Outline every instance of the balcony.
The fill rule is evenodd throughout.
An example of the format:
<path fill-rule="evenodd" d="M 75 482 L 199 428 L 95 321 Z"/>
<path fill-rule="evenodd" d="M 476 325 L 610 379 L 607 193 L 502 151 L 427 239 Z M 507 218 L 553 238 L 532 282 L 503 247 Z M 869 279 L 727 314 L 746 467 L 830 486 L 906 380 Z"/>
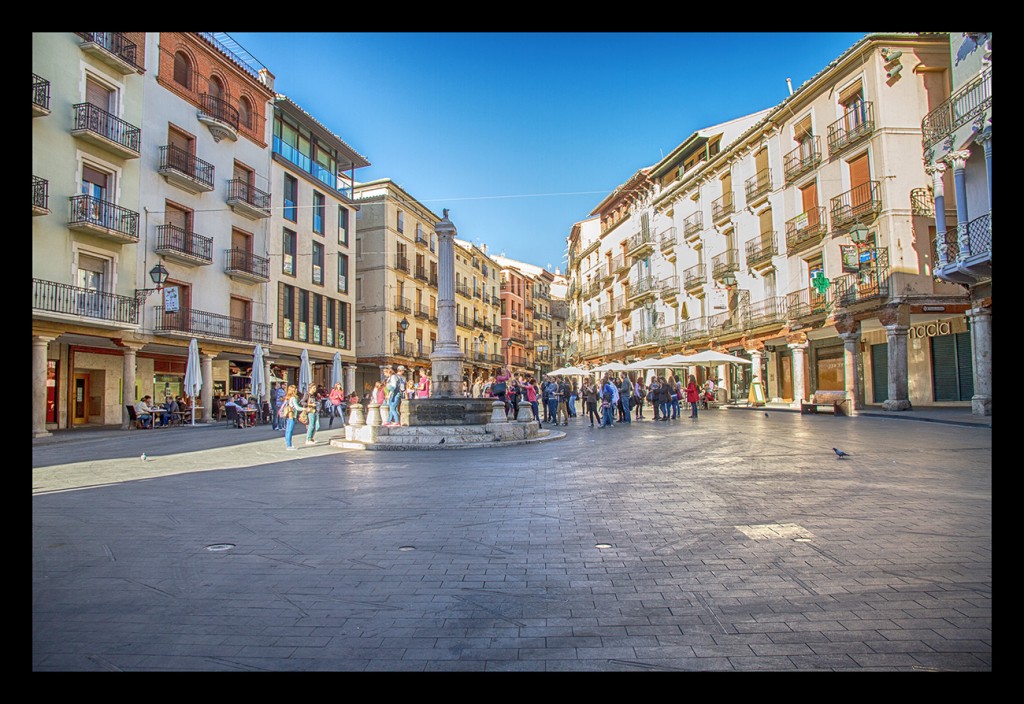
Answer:
<path fill-rule="evenodd" d="M 533 287 L 533 294 L 534 298 L 545 300 L 550 300 L 551 296 L 549 290 L 545 287 Z"/>
<path fill-rule="evenodd" d="M 678 325 L 680 342 L 696 344 L 699 340 L 705 340 L 710 338 L 708 320 L 705 316 L 682 321 Z"/>
<path fill-rule="evenodd" d="M 49 214 L 48 201 L 48 180 L 32 175 L 32 216 L 40 216 Z"/>
<path fill-rule="evenodd" d="M 922 145 L 924 151 L 945 139 L 960 127 L 971 122 L 991 108 L 992 99 L 991 80 L 991 67 L 960 88 L 938 107 L 922 119 Z"/>
<path fill-rule="evenodd" d="M 71 133 L 75 137 L 100 148 L 123 159 L 132 159 L 140 157 L 141 130 L 100 108 L 89 103 L 81 103 L 73 106 L 74 115 Z"/>
<path fill-rule="evenodd" d="M 156 317 L 154 333 L 178 337 L 225 340 L 267 345 L 271 342 L 271 325 L 247 319 L 235 318 L 219 314 L 193 309 L 181 309 L 175 312 L 168 312 L 160 307 L 155 309 Z"/>
<path fill-rule="evenodd" d="M 33 279 L 32 310 L 97 319 L 112 323 L 134 325 L 138 324 L 138 304 L 136 298 L 101 292 L 51 281 Z"/>
<path fill-rule="evenodd" d="M 82 51 L 99 60 L 123 76 L 135 73 L 143 74 L 144 70 L 137 62 L 137 47 L 135 43 L 129 40 L 121 32 L 76 32 L 84 40 L 80 47 Z"/>
<path fill-rule="evenodd" d="M 654 243 L 654 238 L 650 231 L 641 231 L 629 238 L 626 250 L 626 254 L 631 257 L 640 258 L 653 251 Z"/>
<path fill-rule="evenodd" d="M 200 122 L 206 125 L 216 142 L 226 138 L 232 141 L 237 141 L 239 126 L 239 114 L 237 109 L 228 102 L 219 97 L 204 93 L 200 97 L 200 108 L 197 118 Z"/>
<path fill-rule="evenodd" d="M 703 230 L 703 215 L 701 211 L 696 211 L 683 220 L 683 230 L 684 240 L 691 243 L 698 241 Z"/>
<path fill-rule="evenodd" d="M 634 305 L 638 303 L 645 298 L 653 298 L 658 288 L 658 282 L 653 276 L 643 276 L 631 282 L 625 297 Z"/>
<path fill-rule="evenodd" d="M 626 304 L 626 295 L 620 294 L 619 296 L 615 296 L 610 303 L 611 311 L 616 314 L 618 318 L 623 318 L 628 317 L 631 313 L 632 308 Z"/>
<path fill-rule="evenodd" d="M 467 316 L 463 315 L 464 316 L 456 316 L 456 326 L 471 330 L 473 326 Z"/>
<path fill-rule="evenodd" d="M 746 201 L 748 206 L 754 206 L 765 200 L 772 189 L 772 182 L 770 170 L 766 168 L 760 171 L 754 176 L 745 181 L 744 186 Z"/>
<path fill-rule="evenodd" d="M 586 288 L 585 298 L 591 298 L 600 294 L 602 289 L 601 290 L 601 286 L 600 281 L 594 280 L 589 283 Z"/>
<path fill-rule="evenodd" d="M 986 214 L 967 223 L 958 223 L 957 228 L 946 232 L 946 253 L 947 267 L 938 268 L 939 257 L 936 256 L 936 274 L 941 278 L 960 283 L 968 283 L 985 278 L 991 277 L 992 247 L 991 214 Z"/>
<path fill-rule="evenodd" d="M 786 232 L 787 253 L 791 255 L 797 253 L 820 243 L 827 230 L 825 219 L 824 206 L 818 206 L 785 222 Z"/>
<path fill-rule="evenodd" d="M 788 320 L 803 325 L 825 317 L 828 313 L 831 306 L 827 291 L 823 294 L 812 288 L 806 288 L 801 290 L 792 292 L 786 295 L 785 306 Z"/>
<path fill-rule="evenodd" d="M 188 266 L 207 265 L 212 264 L 212 251 L 213 239 L 201 236 L 174 225 L 169 224 L 157 227 L 157 239 L 155 251 L 166 258 Z"/>
<path fill-rule="evenodd" d="M 391 355 L 412 359 L 417 357 L 417 346 L 409 342 L 400 342 L 394 339 L 391 344 Z"/>
<path fill-rule="evenodd" d="M 846 111 L 841 118 L 828 126 L 827 131 L 827 140 L 829 148 L 830 156 L 834 156 L 872 133 L 875 127 L 873 113 L 873 102 L 861 101 Z"/>
<path fill-rule="evenodd" d="M 712 277 L 717 281 L 721 281 L 724 283 L 726 279 L 730 277 L 735 281 L 735 272 L 739 270 L 740 266 L 739 264 L 738 249 L 732 248 L 712 258 Z"/>
<path fill-rule="evenodd" d="M 274 136 L 272 143 L 273 153 L 295 166 L 303 172 L 312 176 L 325 185 L 351 199 L 351 188 L 343 185 L 336 174 L 325 168 L 295 147 L 285 142 L 278 136 Z M 231 114 L 225 108 L 222 112 L 224 122 L 231 126 Z M 235 127 L 236 131 L 240 123 L 236 121 Z M 210 120 L 217 119 L 211 115 Z"/>
<path fill-rule="evenodd" d="M 630 260 L 623 254 L 618 254 L 609 261 L 609 274 L 613 276 L 628 273 L 630 266 Z"/>
<path fill-rule="evenodd" d="M 438 274 L 434 271 L 429 272 L 428 285 L 435 288 L 438 286 Z"/>
<path fill-rule="evenodd" d="M 677 243 L 677 232 L 675 227 L 669 227 L 659 235 L 659 247 L 661 252 L 666 253 L 667 258 L 672 262 L 675 258 L 674 248 Z"/>
<path fill-rule="evenodd" d="M 691 292 L 699 289 L 707 283 L 706 269 L 703 263 L 684 270 L 683 275 L 683 286 L 686 291 Z"/>
<path fill-rule="evenodd" d="M 411 313 L 412 311 L 412 304 L 411 299 L 405 298 L 397 295 L 394 302 L 394 312 Z"/>
<path fill-rule="evenodd" d="M 137 243 L 139 239 L 138 232 L 139 213 L 135 212 L 108 202 L 84 195 L 70 197 L 70 217 L 68 223 L 70 229 L 95 235 L 120 243 Z"/>
<path fill-rule="evenodd" d="M 670 301 L 676 299 L 680 293 L 679 280 L 679 276 L 671 276 L 661 280 L 658 284 L 658 287 L 661 299 L 665 301 Z"/>
<path fill-rule="evenodd" d="M 214 166 L 198 158 L 181 148 L 173 145 L 160 146 L 160 160 L 158 170 L 168 182 L 192 194 L 214 191 Z"/>
<path fill-rule="evenodd" d="M 232 179 L 227 181 L 227 195 L 226 202 L 235 212 L 251 220 L 255 220 L 270 217 L 271 195 L 259 189 L 242 179 Z"/>
<path fill-rule="evenodd" d="M 873 255 L 859 272 L 844 275 L 833 281 L 832 286 L 835 296 L 836 305 L 841 307 L 848 308 L 864 302 L 876 302 L 880 299 L 885 299 L 889 297 L 890 290 L 890 272 L 888 258 L 888 249 L 867 250 L 866 254 Z"/>
<path fill-rule="evenodd" d="M 468 299 L 472 297 L 469 287 L 464 283 L 460 283 L 455 285 L 455 292 L 456 294 Z"/>
<path fill-rule="evenodd" d="M 32 73 L 32 118 L 50 115 L 50 82 Z"/>
<path fill-rule="evenodd" d="M 473 291 L 473 297 L 475 298 L 482 299 L 482 290 L 479 288 L 474 288 Z"/>
<path fill-rule="evenodd" d="M 787 182 L 792 182 L 812 171 L 820 165 L 822 158 L 822 154 L 820 146 L 820 136 L 814 135 L 800 144 L 797 148 L 788 153 L 784 157 L 784 175 Z"/>
<path fill-rule="evenodd" d="M 735 211 L 733 193 L 729 191 L 713 201 L 712 202 L 712 218 L 715 224 L 728 218 Z"/>
<path fill-rule="evenodd" d="M 510 361 L 511 366 L 521 368 L 525 368 L 529 366 L 529 360 L 526 356 L 518 355 L 512 355 L 510 357 L 511 363 Z"/>
<path fill-rule="evenodd" d="M 832 230 L 837 231 L 842 230 L 857 222 L 866 223 L 875 219 L 883 209 L 880 197 L 879 181 L 870 181 L 831 199 L 831 210 Z"/>
<path fill-rule="evenodd" d="M 770 268 L 774 256 L 778 255 L 777 236 L 775 231 L 761 233 L 759 237 L 751 239 L 745 243 L 745 250 L 747 266 L 752 269 L 761 270 Z"/>
<path fill-rule="evenodd" d="M 430 313 L 429 308 L 426 304 L 420 303 L 415 308 L 413 312 L 414 316 L 421 319 L 428 320 L 430 319 Z"/>
<path fill-rule="evenodd" d="M 551 320 L 551 316 L 548 312 L 540 310 L 536 310 L 534 314 L 535 319 L 546 320 Z"/>
<path fill-rule="evenodd" d="M 534 329 L 534 325 L 532 320 L 525 320 L 524 323 L 524 330 L 531 331 Z"/>
<path fill-rule="evenodd" d="M 421 266 L 417 266 L 415 269 L 414 277 L 419 280 L 426 282 L 428 281 L 428 277 L 427 272 L 425 268 Z"/>
<path fill-rule="evenodd" d="M 421 232 L 417 232 L 415 236 L 415 244 L 426 247 L 430 245 L 427 239 Z"/>
<path fill-rule="evenodd" d="M 911 215 L 916 216 L 935 217 L 934 204 L 934 198 L 932 192 L 926 188 L 916 188 L 911 190 L 910 194 L 911 208 Z"/>
<path fill-rule="evenodd" d="M 788 312 L 785 297 L 778 296 L 762 300 L 748 306 L 745 318 L 745 331 L 750 332 L 761 328 L 773 326 L 782 326 L 786 323 Z"/>
<path fill-rule="evenodd" d="M 233 279 L 250 283 L 264 283 L 269 281 L 269 259 L 258 256 L 245 249 L 235 248 L 225 250 L 225 272 Z"/>
<path fill-rule="evenodd" d="M 605 302 L 598 305 L 598 316 L 601 318 L 609 319 L 614 317 L 615 313 L 615 309 L 613 307 L 611 302 Z"/>

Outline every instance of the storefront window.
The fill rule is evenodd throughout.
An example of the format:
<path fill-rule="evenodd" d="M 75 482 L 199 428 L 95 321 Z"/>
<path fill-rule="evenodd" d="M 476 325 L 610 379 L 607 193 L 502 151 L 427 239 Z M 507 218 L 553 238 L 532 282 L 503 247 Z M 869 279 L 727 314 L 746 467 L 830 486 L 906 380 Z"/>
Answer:
<path fill-rule="evenodd" d="M 816 390 L 832 390 L 841 391 L 845 389 L 845 376 L 844 349 L 842 345 L 820 348 L 816 352 L 816 361 L 815 365 L 816 375 Z"/>

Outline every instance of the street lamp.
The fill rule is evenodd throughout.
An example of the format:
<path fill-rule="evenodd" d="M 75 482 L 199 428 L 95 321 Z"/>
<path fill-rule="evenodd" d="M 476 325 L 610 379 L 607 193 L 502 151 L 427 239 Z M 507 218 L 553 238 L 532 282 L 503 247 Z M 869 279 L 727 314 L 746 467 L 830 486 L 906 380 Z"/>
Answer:
<path fill-rule="evenodd" d="M 511 336 L 507 341 L 506 346 L 507 351 L 506 358 L 506 366 L 510 368 L 511 366 L 510 358 L 512 342 Z"/>
<path fill-rule="evenodd" d="M 403 316 L 402 320 L 399 323 L 399 327 L 401 331 L 399 335 L 399 343 L 400 348 L 399 353 L 403 355 L 406 353 L 405 346 L 405 341 L 404 337 L 409 325 L 407 318 Z"/>
<path fill-rule="evenodd" d="M 156 288 L 135 289 L 135 296 L 136 304 L 140 306 L 151 293 L 162 290 L 164 285 L 169 277 L 169 272 L 159 261 L 148 273 Z"/>

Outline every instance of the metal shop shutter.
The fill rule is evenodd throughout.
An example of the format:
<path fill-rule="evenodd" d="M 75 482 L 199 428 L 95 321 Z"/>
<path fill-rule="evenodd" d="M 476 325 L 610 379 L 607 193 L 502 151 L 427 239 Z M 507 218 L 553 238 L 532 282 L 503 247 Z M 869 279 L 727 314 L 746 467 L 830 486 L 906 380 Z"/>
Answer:
<path fill-rule="evenodd" d="M 973 395 L 973 379 L 969 333 L 957 333 L 950 335 L 936 336 L 931 338 L 932 375 L 933 379 L 933 397 L 936 402 L 969 400 Z"/>
<path fill-rule="evenodd" d="M 874 404 L 880 404 L 888 398 L 888 347 L 887 343 L 871 345 L 872 376 L 872 391 Z"/>

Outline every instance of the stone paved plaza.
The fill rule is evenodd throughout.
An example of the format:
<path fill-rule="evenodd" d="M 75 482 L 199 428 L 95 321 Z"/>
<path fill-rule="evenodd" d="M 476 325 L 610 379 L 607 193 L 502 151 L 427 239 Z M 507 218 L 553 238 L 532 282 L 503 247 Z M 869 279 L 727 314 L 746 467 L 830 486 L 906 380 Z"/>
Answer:
<path fill-rule="evenodd" d="M 320 434 L 322 444 L 286 453 L 282 434 L 263 427 L 239 431 L 215 427 L 88 433 L 33 445 L 32 551 L 32 670 L 51 671 L 992 671 L 992 427 L 864 416 L 850 418 L 722 409 L 668 423 L 643 422 L 601 430 L 574 419 L 561 440 L 523 446 L 439 452 L 372 452 L 332 448 L 323 441 L 343 434 L 338 427 Z M 840 461 L 833 446 L 852 454 Z"/>

